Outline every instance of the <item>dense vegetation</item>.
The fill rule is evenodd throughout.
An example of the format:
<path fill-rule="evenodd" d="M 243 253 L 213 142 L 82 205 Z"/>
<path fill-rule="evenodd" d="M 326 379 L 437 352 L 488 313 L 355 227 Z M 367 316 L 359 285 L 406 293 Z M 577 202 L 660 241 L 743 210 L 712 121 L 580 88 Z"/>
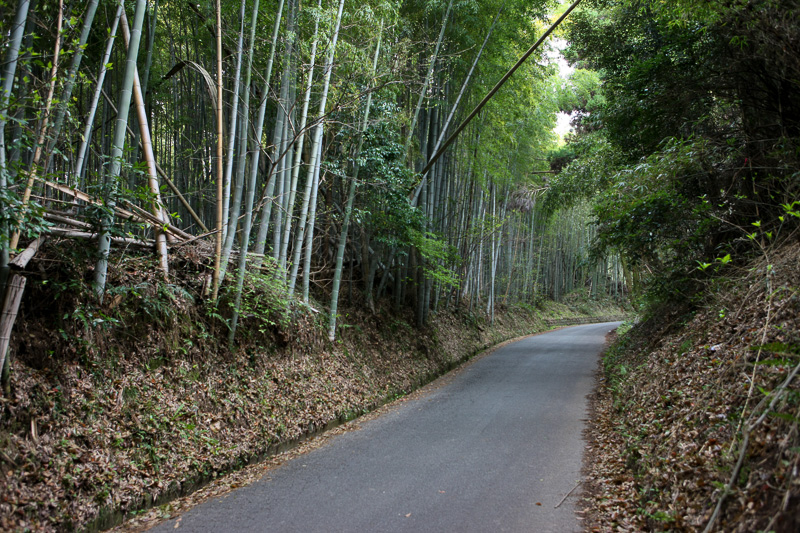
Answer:
<path fill-rule="evenodd" d="M 800 109 L 797 1 L 697 1 L 687 0 L 667 3 L 643 1 L 589 1 L 570 19 L 568 56 L 578 68 L 572 78 L 573 98 L 564 102 L 576 109 L 573 118 L 577 132 L 563 157 L 574 159 L 554 181 L 553 195 L 558 206 L 578 196 L 593 198 L 593 209 L 598 225 L 597 251 L 617 251 L 634 272 L 643 277 L 652 298 L 687 300 L 699 288 L 696 282 L 716 274 L 731 261 L 745 262 L 750 255 L 795 232 L 800 218 L 799 163 Z"/>
<path fill-rule="evenodd" d="M 559 96 L 557 69 L 541 49 L 524 65 L 425 175 L 417 174 L 462 119 L 546 27 L 553 2 L 400 1 L 348 2 L 145 2 L 36 3 L 24 0 L 6 3 L 2 24 L 4 61 L 0 161 L 3 219 L 2 266 L 39 237 L 54 236 L 98 242 L 79 245 L 86 257 L 76 268 L 99 317 L 108 315 L 108 296 L 123 293 L 113 266 L 133 248 L 152 248 L 160 260 L 161 283 L 209 304 L 210 313 L 224 322 L 232 343 L 240 321 L 307 304 L 328 314 L 329 338 L 335 339 L 340 295 L 346 291 L 349 304 L 393 303 L 393 309 L 414 308 L 418 325 L 426 324 L 430 311 L 462 304 L 491 316 L 497 299 L 533 303 L 544 295 L 558 299 L 577 288 L 596 295 L 622 295 L 615 254 L 589 262 L 588 245 L 593 235 L 585 209 L 569 209 L 556 218 L 541 205 L 549 152 L 558 142 L 553 130 Z M 200 286 L 185 286 L 176 255 L 188 246 L 196 250 L 206 265 Z M 29 281 L 38 284 L 47 279 L 32 273 Z M 252 295 L 270 292 L 267 304 Z"/>

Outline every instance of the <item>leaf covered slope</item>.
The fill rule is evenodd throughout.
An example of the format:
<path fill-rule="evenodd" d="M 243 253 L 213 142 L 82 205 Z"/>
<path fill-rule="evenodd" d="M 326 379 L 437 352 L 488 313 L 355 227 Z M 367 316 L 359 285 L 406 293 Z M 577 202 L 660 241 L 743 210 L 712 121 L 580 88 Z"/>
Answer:
<path fill-rule="evenodd" d="M 800 526 L 800 434 L 800 375 L 800 253 L 795 240 L 768 257 L 754 261 L 732 281 L 718 282 L 699 311 L 687 314 L 684 309 L 663 308 L 620 338 L 605 356 L 605 380 L 596 400 L 596 417 L 589 433 L 593 460 L 588 466 L 587 516 L 592 522 L 590 531 L 760 531 L 795 532 Z"/>

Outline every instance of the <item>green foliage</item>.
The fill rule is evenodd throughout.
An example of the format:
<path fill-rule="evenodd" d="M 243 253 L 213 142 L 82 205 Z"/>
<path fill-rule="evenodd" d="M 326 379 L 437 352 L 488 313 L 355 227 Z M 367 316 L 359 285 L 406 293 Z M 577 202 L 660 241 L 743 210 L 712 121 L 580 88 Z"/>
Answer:
<path fill-rule="evenodd" d="M 672 141 L 660 152 L 643 160 L 637 165 L 625 167 L 614 175 L 613 184 L 600 195 L 595 205 L 595 212 L 598 222 L 598 237 L 594 253 L 605 253 L 612 249 L 621 252 L 633 267 L 646 268 L 662 280 L 686 275 L 697 263 L 702 263 L 718 244 L 712 236 L 719 232 L 714 214 L 718 208 L 705 198 L 694 197 L 692 183 L 707 172 L 702 162 L 705 145 L 701 142 L 684 142 Z"/>
<path fill-rule="evenodd" d="M 461 263 L 457 248 L 448 244 L 441 238 L 431 232 L 423 232 L 415 230 L 411 230 L 409 235 L 412 243 L 425 260 L 423 268 L 426 276 L 446 286 L 455 287 L 459 285 L 460 280 L 454 269 Z"/>
<path fill-rule="evenodd" d="M 0 246 L 7 246 L 13 233 L 20 230 L 25 237 L 34 238 L 54 225 L 44 218 L 44 209 L 37 201 L 31 201 L 24 210 L 21 199 L 12 188 L 0 189 Z"/>
<path fill-rule="evenodd" d="M 620 167 L 623 160 L 618 150 L 613 147 L 602 132 L 587 133 L 571 138 L 567 145 L 549 154 L 551 169 L 559 172 L 550 182 L 550 187 L 545 198 L 545 208 L 550 214 L 558 209 L 574 205 L 580 200 L 594 198 L 613 182 L 613 177 Z"/>
<path fill-rule="evenodd" d="M 652 8 L 653 2 L 622 2 L 594 2 L 576 12 L 568 27 L 568 37 L 572 43 L 568 55 L 581 66 L 599 72 L 604 82 L 602 96 L 606 103 L 597 111 L 611 141 L 630 158 L 635 160 L 656 149 L 665 137 L 692 134 L 700 129 L 706 117 L 710 117 L 721 103 L 711 95 L 709 84 L 715 79 L 713 68 L 721 61 L 720 43 L 696 26 L 671 25 L 671 19 Z"/>
<path fill-rule="evenodd" d="M 362 187 L 358 205 L 354 214 L 354 220 L 365 225 L 370 232 L 381 242 L 390 246 L 401 246 L 409 242 L 408 229 L 413 228 L 421 229 L 423 222 L 422 214 L 416 209 L 411 208 L 408 202 L 408 196 L 415 185 L 415 176 L 405 163 L 405 150 L 399 134 L 400 109 L 393 103 L 382 100 L 378 100 L 373 103 L 372 115 L 377 119 L 367 130 L 359 160 L 360 170 L 360 178 L 367 187 Z"/>
<path fill-rule="evenodd" d="M 193 305 L 195 301 L 191 294 L 179 285 L 157 281 L 143 282 L 131 286 L 119 285 L 108 288 L 105 296 L 111 301 L 118 301 L 123 302 L 118 315 L 124 319 L 131 317 L 144 317 L 150 323 L 164 327 L 172 323 L 188 308 Z"/>
<path fill-rule="evenodd" d="M 277 266 L 274 259 L 266 256 L 264 270 L 258 272 L 252 271 L 245 272 L 241 301 L 239 312 L 242 321 L 252 322 L 252 330 L 264 334 L 275 327 L 286 328 L 291 320 L 291 302 L 287 297 L 287 288 L 285 282 L 274 275 Z M 233 308 L 235 293 L 235 285 L 225 285 L 221 299 Z"/>
<path fill-rule="evenodd" d="M 596 130 L 602 127 L 602 112 L 607 103 L 606 98 L 602 90 L 602 82 L 598 72 L 585 69 L 575 69 L 558 91 L 557 98 L 560 111 L 571 114 L 572 124 L 576 127 L 578 132 L 584 132 Z"/>

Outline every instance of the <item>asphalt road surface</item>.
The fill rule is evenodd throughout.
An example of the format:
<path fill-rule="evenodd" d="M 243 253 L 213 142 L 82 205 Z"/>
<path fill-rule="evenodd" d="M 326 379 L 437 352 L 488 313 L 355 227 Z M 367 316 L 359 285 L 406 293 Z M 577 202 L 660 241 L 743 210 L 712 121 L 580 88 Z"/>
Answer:
<path fill-rule="evenodd" d="M 362 424 L 360 429 L 344 433 L 323 446 L 282 465 L 257 482 L 194 508 L 181 516 L 177 531 L 240 532 L 570 532 L 582 530 L 574 512 L 579 489 L 563 499 L 579 483 L 583 446 L 582 432 L 587 414 L 587 396 L 594 386 L 594 374 L 605 335 L 619 324 L 607 323 L 567 328 L 528 338 L 502 347 L 462 369 L 444 384 L 435 383 L 416 398 L 393 406 L 387 414 Z M 176 532 L 175 518 L 159 525 L 152 531 Z"/>

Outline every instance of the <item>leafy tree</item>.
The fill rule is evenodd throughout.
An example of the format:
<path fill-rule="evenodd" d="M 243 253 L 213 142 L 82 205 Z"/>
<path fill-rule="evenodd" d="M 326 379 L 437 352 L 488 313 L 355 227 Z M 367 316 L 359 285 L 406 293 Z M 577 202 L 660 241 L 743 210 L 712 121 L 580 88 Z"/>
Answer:
<path fill-rule="evenodd" d="M 696 264 L 747 247 L 742 230 L 758 219 L 772 235 L 786 221 L 779 203 L 790 205 L 799 190 L 797 176 L 791 169 L 797 162 L 799 89 L 791 79 L 798 71 L 798 59 L 786 52 L 796 48 L 797 26 L 787 27 L 787 20 L 797 20 L 796 2 L 760 0 L 729 2 L 597 0 L 587 2 L 568 26 L 569 57 L 581 70 L 582 81 L 600 80 L 599 95 L 574 83 L 562 98 L 562 108 L 578 109 L 578 135 L 572 139 L 567 159 L 575 158 L 555 180 L 550 201 L 556 206 L 574 196 L 596 197 L 595 213 L 599 224 L 598 250 L 619 250 L 634 267 L 652 273 L 651 280 L 660 287 L 666 279 L 681 280 L 697 276 Z M 678 291 L 682 283 L 672 283 L 666 288 Z M 583 105 L 592 109 L 583 115 Z"/>

